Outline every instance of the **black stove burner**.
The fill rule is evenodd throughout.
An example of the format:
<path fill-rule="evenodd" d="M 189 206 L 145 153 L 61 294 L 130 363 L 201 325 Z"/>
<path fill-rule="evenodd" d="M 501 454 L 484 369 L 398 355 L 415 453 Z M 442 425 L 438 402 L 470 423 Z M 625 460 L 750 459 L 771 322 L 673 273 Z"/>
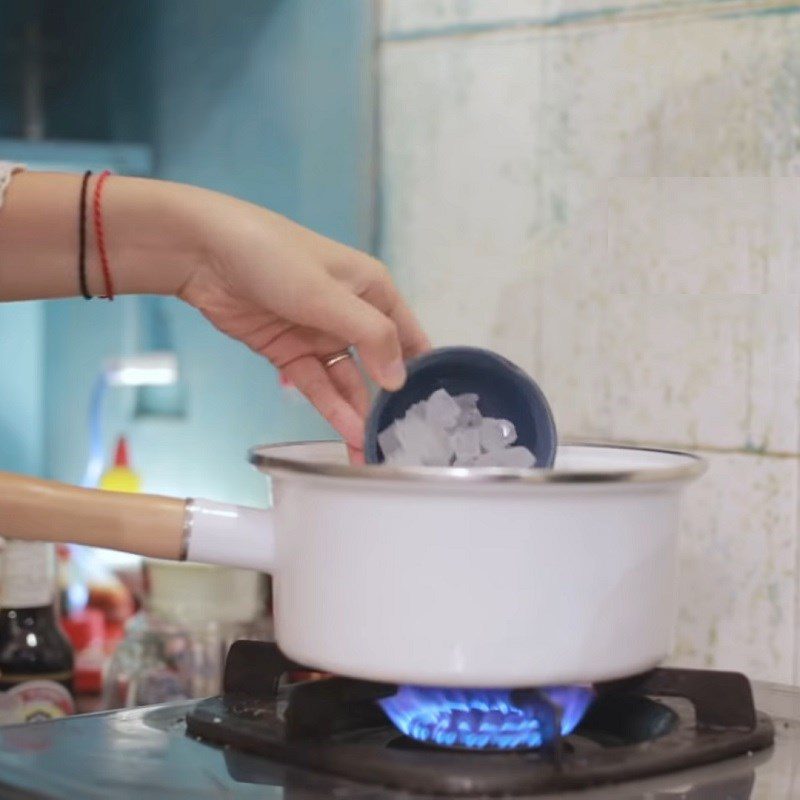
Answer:
<path fill-rule="evenodd" d="M 414 792 L 455 796 L 534 794 L 624 781 L 704 764 L 770 747 L 775 736 L 770 718 L 755 711 L 750 684 L 742 674 L 700 670 L 658 669 L 633 678 L 597 685 L 598 698 L 573 734 L 538 751 L 500 752 L 453 750 L 427 746 L 403 736 L 391 725 L 376 701 L 394 693 L 397 686 L 342 678 L 332 678 L 286 686 L 279 685 L 285 673 L 306 669 L 286 659 L 273 644 L 240 640 L 230 650 L 226 664 L 223 696 L 200 702 L 187 717 L 187 731 L 191 735 L 268 757 L 275 761 L 369 784 L 378 784 Z"/>

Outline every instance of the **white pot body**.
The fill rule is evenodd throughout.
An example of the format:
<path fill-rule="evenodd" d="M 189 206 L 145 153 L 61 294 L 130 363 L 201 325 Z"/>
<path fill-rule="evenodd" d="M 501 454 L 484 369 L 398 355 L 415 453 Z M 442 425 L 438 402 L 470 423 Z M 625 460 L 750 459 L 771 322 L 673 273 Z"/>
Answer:
<path fill-rule="evenodd" d="M 374 467 L 332 475 L 266 466 L 273 479 L 273 518 L 259 517 L 264 567 L 273 574 L 276 640 L 284 653 L 304 665 L 344 675 L 382 681 L 436 686 L 507 687 L 593 682 L 639 673 L 658 664 L 670 652 L 674 612 L 680 497 L 685 484 L 702 469 L 690 455 L 613 448 L 565 447 L 558 452 L 557 480 L 534 483 L 514 479 L 508 472 L 484 472 L 486 479 L 443 480 L 381 478 Z M 344 457 L 337 444 L 284 446 L 281 456 L 312 464 Z M 597 482 L 597 474 L 613 474 L 619 479 Z"/>

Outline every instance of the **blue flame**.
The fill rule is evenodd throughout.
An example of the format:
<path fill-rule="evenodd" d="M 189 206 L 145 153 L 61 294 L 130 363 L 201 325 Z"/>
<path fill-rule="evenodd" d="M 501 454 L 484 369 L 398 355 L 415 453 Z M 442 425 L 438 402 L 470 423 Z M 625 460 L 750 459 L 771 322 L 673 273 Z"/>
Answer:
<path fill-rule="evenodd" d="M 509 690 L 450 689 L 401 686 L 395 695 L 379 700 L 382 709 L 401 732 L 415 740 L 451 747 L 506 749 L 537 748 L 549 742 L 560 727 L 561 736 L 571 733 L 583 717 L 594 697 L 592 687 L 578 685 L 519 691 Z"/>

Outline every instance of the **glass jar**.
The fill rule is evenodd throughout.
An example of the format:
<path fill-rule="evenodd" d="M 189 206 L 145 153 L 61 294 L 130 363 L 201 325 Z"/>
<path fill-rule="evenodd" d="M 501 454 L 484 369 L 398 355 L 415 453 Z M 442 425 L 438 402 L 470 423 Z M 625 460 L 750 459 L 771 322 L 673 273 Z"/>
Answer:
<path fill-rule="evenodd" d="M 163 561 L 148 561 L 145 566 L 145 583 L 149 590 L 144 609 L 128 622 L 124 639 L 117 648 L 106 675 L 103 704 L 106 709 L 129 707 L 204 697 L 221 692 L 225 658 L 232 642 L 242 638 L 272 640 L 272 620 L 266 615 L 263 576 L 252 571 Z"/>
<path fill-rule="evenodd" d="M 103 708 L 110 709 L 141 706 L 210 696 L 221 692 L 225 659 L 231 644 L 241 638 L 268 640 L 273 637 L 270 621 L 263 617 L 246 623 L 212 621 L 187 624 L 165 620 L 152 611 L 141 611 L 127 624 L 125 637 L 114 654 L 105 681 Z"/>

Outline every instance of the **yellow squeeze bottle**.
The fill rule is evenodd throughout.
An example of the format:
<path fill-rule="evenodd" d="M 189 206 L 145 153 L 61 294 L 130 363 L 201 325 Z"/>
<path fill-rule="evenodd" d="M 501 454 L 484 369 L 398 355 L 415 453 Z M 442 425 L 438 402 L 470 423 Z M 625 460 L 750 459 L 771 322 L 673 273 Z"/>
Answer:
<path fill-rule="evenodd" d="M 141 491 L 141 482 L 138 474 L 131 469 L 129 462 L 128 447 L 126 439 L 123 435 L 117 442 L 113 466 L 104 473 L 100 481 L 100 489 L 121 492 L 137 493 Z"/>

